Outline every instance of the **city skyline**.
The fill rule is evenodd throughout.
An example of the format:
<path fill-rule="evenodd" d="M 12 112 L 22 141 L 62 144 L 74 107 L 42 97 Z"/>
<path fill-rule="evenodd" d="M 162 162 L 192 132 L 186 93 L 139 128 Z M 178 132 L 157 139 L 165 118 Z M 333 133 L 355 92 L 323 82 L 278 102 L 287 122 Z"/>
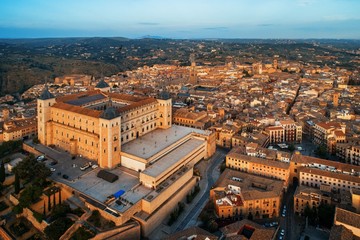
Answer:
<path fill-rule="evenodd" d="M 110 37 L 115 36 L 133 38 L 137 38 L 145 36 L 160 36 L 166 38 L 306 38 L 344 38 L 359 39 L 360 20 L 356 10 L 360 8 L 360 2 L 353 0 L 340 1 L 336 0 L 282 0 L 266 1 L 262 0 L 248 1 L 236 1 L 232 0 L 224 1 L 174 1 L 166 2 L 159 0 L 114 1 L 110 0 L 103 4 L 99 1 L 72 1 L 50 2 L 38 0 L 24 1 L 12 1 L 6 0 L 1 3 L 0 16 L 0 38 L 31 38 L 54 37 Z"/>

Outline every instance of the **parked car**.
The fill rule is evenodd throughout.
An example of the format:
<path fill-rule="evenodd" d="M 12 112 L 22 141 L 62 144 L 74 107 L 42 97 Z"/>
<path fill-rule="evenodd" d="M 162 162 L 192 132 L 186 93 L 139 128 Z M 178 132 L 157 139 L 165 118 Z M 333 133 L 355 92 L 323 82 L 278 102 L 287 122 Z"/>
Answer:
<path fill-rule="evenodd" d="M 69 176 L 65 174 L 62 176 L 64 179 L 68 179 L 69 177 Z"/>
<path fill-rule="evenodd" d="M 54 168 L 50 168 L 51 172 L 55 172 L 57 170 Z"/>
<path fill-rule="evenodd" d="M 37 157 L 36 160 L 40 162 L 47 160 L 46 159 L 44 155 L 41 155 Z"/>
<path fill-rule="evenodd" d="M 80 170 L 84 171 L 85 170 L 91 166 L 87 163 L 85 165 L 81 166 L 80 165 Z"/>
<path fill-rule="evenodd" d="M 92 167 L 94 169 L 98 168 L 98 165 L 97 164 L 93 164 Z"/>
<path fill-rule="evenodd" d="M 52 166 L 56 165 L 58 162 L 54 160 L 55 161 L 50 162 L 50 164 L 48 165 Z"/>

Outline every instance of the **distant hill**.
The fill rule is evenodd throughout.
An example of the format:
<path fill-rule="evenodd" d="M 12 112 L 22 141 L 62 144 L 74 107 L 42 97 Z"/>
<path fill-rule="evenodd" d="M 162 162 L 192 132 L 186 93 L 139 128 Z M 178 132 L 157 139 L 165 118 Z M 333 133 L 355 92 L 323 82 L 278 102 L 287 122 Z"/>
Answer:
<path fill-rule="evenodd" d="M 355 61 L 351 61 L 356 56 L 355 52 L 360 48 L 360 40 L 306 39 L 302 40 L 270 39 L 197 39 L 190 40 L 184 39 L 179 40 L 147 35 L 140 39 L 131 39 L 119 37 L 69 38 L 10 39 L 0 39 L 0 95 L 22 92 L 35 84 L 43 83 L 47 78 L 50 83 L 55 77 L 73 73 L 93 75 L 97 78 L 103 75 L 107 76 L 146 65 L 151 66 L 155 64 L 177 64 L 188 67 L 190 54 L 195 52 L 197 64 L 218 65 L 225 64 L 227 57 L 232 56 L 234 61 L 243 62 L 266 61 L 271 62 L 274 55 L 279 55 L 281 59 L 306 61 L 315 62 L 319 65 L 337 66 L 354 69 L 358 67 Z M 315 55 L 333 55 L 337 57 L 337 62 L 331 60 L 318 62 Z M 301 59 L 296 58 L 301 51 Z"/>

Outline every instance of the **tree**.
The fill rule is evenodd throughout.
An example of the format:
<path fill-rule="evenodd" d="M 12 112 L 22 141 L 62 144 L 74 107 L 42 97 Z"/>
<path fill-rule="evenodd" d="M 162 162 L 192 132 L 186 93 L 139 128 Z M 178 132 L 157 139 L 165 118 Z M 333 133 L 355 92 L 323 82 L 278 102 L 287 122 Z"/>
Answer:
<path fill-rule="evenodd" d="M 48 211 L 51 211 L 51 203 L 50 199 L 51 195 L 49 195 L 48 198 Z"/>
<path fill-rule="evenodd" d="M 53 206 L 56 207 L 56 194 L 54 192 L 53 197 Z"/>
<path fill-rule="evenodd" d="M 50 169 L 46 167 L 44 163 L 40 162 L 37 161 L 33 155 L 26 157 L 24 160 L 20 162 L 13 168 L 13 172 L 18 175 L 21 179 L 28 181 L 30 181 L 41 186 L 43 186 L 46 181 L 46 178 L 51 175 L 51 173 Z"/>
<path fill-rule="evenodd" d="M 290 144 L 288 147 L 288 149 L 291 153 L 292 152 L 296 149 L 295 148 L 294 144 Z"/>
<path fill-rule="evenodd" d="M 17 173 L 15 173 L 15 180 L 14 182 L 15 194 L 18 194 L 20 190 L 20 181 L 19 177 Z"/>
<path fill-rule="evenodd" d="M 63 217 L 58 219 L 45 228 L 45 230 L 44 231 L 48 238 L 52 240 L 58 240 L 72 224 L 74 222 L 67 218 Z"/>
<path fill-rule="evenodd" d="M 61 188 L 59 188 L 59 204 L 61 204 Z"/>
<path fill-rule="evenodd" d="M 323 226 L 330 229 L 332 226 L 335 213 L 335 207 L 328 204 L 325 204 L 323 203 L 319 205 L 318 209 L 318 213 L 319 225 Z"/>
<path fill-rule="evenodd" d="M 327 156 L 327 150 L 326 146 L 322 145 L 318 147 L 315 151 L 316 154 L 321 158 L 326 158 Z"/>
<path fill-rule="evenodd" d="M 22 209 L 23 208 L 30 206 L 31 204 L 36 202 L 42 194 L 42 188 L 38 187 L 40 186 L 33 185 L 29 185 L 21 192 L 19 200 L 19 205 Z"/>
<path fill-rule="evenodd" d="M 6 177 L 5 172 L 4 161 L 1 161 L 0 170 L 0 182 L 3 183 L 4 183 Z"/>

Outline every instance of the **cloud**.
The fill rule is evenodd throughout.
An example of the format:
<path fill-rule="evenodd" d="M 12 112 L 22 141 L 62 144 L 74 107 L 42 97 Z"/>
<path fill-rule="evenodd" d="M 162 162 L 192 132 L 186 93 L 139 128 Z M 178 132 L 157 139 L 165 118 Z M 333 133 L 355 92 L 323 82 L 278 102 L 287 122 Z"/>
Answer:
<path fill-rule="evenodd" d="M 226 30 L 229 28 L 225 27 L 209 27 L 205 28 L 202 29 L 206 30 Z"/>
<path fill-rule="evenodd" d="M 276 25 L 274 24 L 259 24 L 256 26 L 263 27 L 268 27 Z"/>
<path fill-rule="evenodd" d="M 150 26 L 148 25 L 152 26 L 159 25 L 159 23 L 153 22 L 140 22 L 137 24 L 142 25 L 147 25 Z"/>

